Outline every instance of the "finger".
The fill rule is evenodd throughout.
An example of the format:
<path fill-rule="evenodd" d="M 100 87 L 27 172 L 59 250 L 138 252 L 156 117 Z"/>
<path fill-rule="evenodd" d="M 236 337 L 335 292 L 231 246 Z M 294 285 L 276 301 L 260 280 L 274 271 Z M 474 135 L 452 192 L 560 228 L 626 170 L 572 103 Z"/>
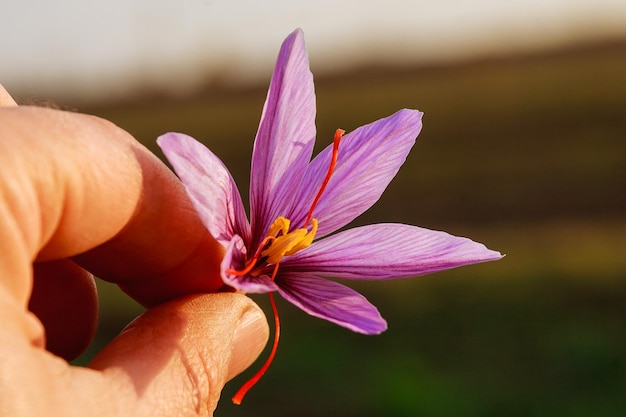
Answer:
<path fill-rule="evenodd" d="M 46 331 L 45 347 L 49 351 L 67 360 L 72 360 L 85 350 L 93 338 L 96 330 L 98 302 L 95 283 L 92 275 L 69 260 L 62 260 L 34 264 L 34 282 L 32 294 L 28 306 L 29 310 L 39 317 Z"/>
<path fill-rule="evenodd" d="M 268 326 L 262 311 L 247 297 L 232 292 L 189 297 L 164 304 L 142 315 L 115 339 L 91 364 L 92 369 L 73 367 L 42 350 L 23 343 L 19 338 L 6 338 L 14 341 L 14 345 L 0 344 L 3 359 L 0 363 L 0 410 L 3 415 L 20 417 L 38 415 L 71 416 L 173 416 L 212 415 L 224 383 L 249 365 L 259 354 L 267 341 Z M 9 331 L 5 328 L 0 328 L 0 340 Z"/>
<path fill-rule="evenodd" d="M 131 221 L 111 240 L 85 253 L 76 256 L 75 260 L 99 277 L 118 284 L 137 301 L 149 307 L 161 302 L 192 293 L 217 291 L 223 284 L 218 270 L 224 251 L 201 223 L 179 180 L 151 153 L 143 152 L 136 155 L 142 174 L 142 192 Z"/>
<path fill-rule="evenodd" d="M 30 291 L 28 263 L 36 258 L 43 261 L 63 258 L 101 247 L 77 259 L 106 279 L 126 285 L 137 298 L 149 305 L 189 292 L 214 291 L 222 285 L 219 275 L 219 261 L 222 249 L 201 224 L 179 181 L 162 163 L 127 133 L 108 122 L 94 117 L 48 109 L 25 107 L 0 107 L 0 166 L 12 174 L 9 181 L 0 181 L 0 233 L 5 251 L 0 262 L 0 273 L 4 283 L 20 302 L 26 305 Z M 156 277 L 154 287 L 145 283 L 150 277 Z"/>

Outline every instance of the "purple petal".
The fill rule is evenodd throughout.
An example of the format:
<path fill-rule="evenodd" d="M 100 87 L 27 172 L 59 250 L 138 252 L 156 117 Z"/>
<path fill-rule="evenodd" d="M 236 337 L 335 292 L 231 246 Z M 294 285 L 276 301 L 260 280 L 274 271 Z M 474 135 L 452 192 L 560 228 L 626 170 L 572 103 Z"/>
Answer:
<path fill-rule="evenodd" d="M 249 242 L 250 228 L 240 194 L 231 175 L 220 159 L 216 156 L 205 146 L 191 137 L 180 133 L 166 133 L 157 139 L 158 144 L 184 184 L 188 194 L 203 223 L 214 237 L 225 245 L 231 240 L 232 236 L 236 234 L 242 236 Z"/>
<path fill-rule="evenodd" d="M 262 275 L 253 277 L 248 275 L 240 276 L 235 275 L 229 272 L 229 270 L 242 270 L 245 265 L 246 252 L 243 240 L 238 236 L 234 236 L 231 242 L 228 243 L 227 249 L 221 264 L 221 275 L 224 283 L 238 291 L 249 293 L 265 293 L 278 290 L 278 286 L 266 275 Z"/>
<path fill-rule="evenodd" d="M 347 230 L 315 242 L 309 247 L 284 260 L 281 264 L 281 272 L 286 273 L 296 272 L 360 280 L 375 280 L 412 277 L 470 264 L 500 259 L 502 255 L 498 252 L 487 249 L 484 245 L 462 237 L 456 237 L 444 232 L 430 230 L 402 224 L 376 224 Z"/>
<path fill-rule="evenodd" d="M 332 281 L 308 275 L 295 274 L 281 275 L 277 279 L 279 283 L 278 291 L 285 299 L 297 306 L 310 315 L 327 320 L 356 332 L 367 334 L 378 334 L 386 330 L 387 325 L 376 308 L 360 294 L 347 287 Z"/>
<path fill-rule="evenodd" d="M 284 215 L 286 207 L 290 207 L 301 182 L 311 157 L 315 138 L 315 98 L 313 80 L 301 30 L 296 30 L 284 42 L 281 48 L 264 107 L 260 124 L 255 141 L 252 160 L 250 193 L 253 240 L 252 247 L 256 246 L 264 236 L 270 224 L 280 215 Z"/>
<path fill-rule="evenodd" d="M 316 236 L 321 237 L 344 226 L 368 209 L 378 200 L 405 160 L 421 129 L 421 112 L 404 109 L 391 116 L 359 128 L 343 137 L 339 150 L 339 154 L 336 167 L 329 183 L 314 211 L 313 216 L 319 220 L 319 229 Z M 327 172 L 331 156 L 332 146 L 328 146 L 312 161 L 307 170 L 305 180 L 296 199 L 296 205 L 291 216 L 292 224 L 300 226 L 304 221 L 314 199 Z"/>

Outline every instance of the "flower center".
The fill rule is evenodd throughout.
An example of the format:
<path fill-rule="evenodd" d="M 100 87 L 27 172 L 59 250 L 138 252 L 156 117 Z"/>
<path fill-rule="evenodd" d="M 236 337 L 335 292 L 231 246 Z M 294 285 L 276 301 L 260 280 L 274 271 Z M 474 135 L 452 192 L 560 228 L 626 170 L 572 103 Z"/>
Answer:
<path fill-rule="evenodd" d="M 328 171 L 312 203 L 303 227 L 290 231 L 290 220 L 282 216 L 277 217 L 270 227 L 266 236 L 259 246 L 254 256 L 247 262 L 245 267 L 241 271 L 229 269 L 227 272 L 236 276 L 242 276 L 246 275 L 259 276 L 269 264 L 274 266 L 271 278 L 272 282 L 276 277 L 280 263 L 283 257 L 292 255 L 311 245 L 318 229 L 318 221 L 313 216 L 313 212 L 332 176 L 337 160 L 340 140 L 345 131 L 337 129 L 334 138 L 332 154 Z M 275 334 L 272 349 L 268 358 L 261 368 L 238 390 L 232 398 L 233 403 L 240 404 L 246 394 L 260 379 L 269 367 L 276 353 L 280 335 L 280 321 L 273 295 L 270 291 L 269 295 L 275 321 Z M 311 231 L 307 230 L 311 222 Z"/>
<path fill-rule="evenodd" d="M 318 228 L 318 223 L 316 218 L 311 219 L 312 228 L 309 232 L 306 228 L 300 228 L 289 232 L 290 220 L 280 216 L 274 222 L 271 226 L 268 233 L 268 237 L 274 237 L 266 245 L 266 246 L 261 252 L 261 259 L 265 259 L 266 264 L 278 264 L 283 257 L 292 255 L 301 250 L 309 246 L 313 241 Z"/>
<path fill-rule="evenodd" d="M 241 270 L 228 269 L 227 273 L 237 276 L 251 275 L 252 276 L 258 276 L 265 270 L 266 266 L 275 265 L 271 278 L 273 281 L 277 273 L 279 264 L 283 257 L 292 255 L 301 250 L 309 246 L 313 241 L 318 228 L 318 221 L 314 218 L 311 219 L 311 231 L 304 227 L 289 232 L 290 220 L 280 215 L 272 224 L 265 239 L 261 243 L 254 256 L 246 262 L 246 266 Z"/>

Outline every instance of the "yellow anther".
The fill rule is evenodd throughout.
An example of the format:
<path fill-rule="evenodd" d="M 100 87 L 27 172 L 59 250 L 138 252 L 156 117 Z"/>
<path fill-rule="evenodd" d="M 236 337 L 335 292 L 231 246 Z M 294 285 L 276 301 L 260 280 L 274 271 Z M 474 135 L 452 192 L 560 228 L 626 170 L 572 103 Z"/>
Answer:
<path fill-rule="evenodd" d="M 285 256 L 289 256 L 294 254 L 299 251 L 311 245 L 315 237 L 318 228 L 318 224 L 317 219 L 313 218 L 311 221 L 312 227 L 311 231 L 306 234 L 298 244 L 294 246 L 291 250 L 285 253 Z M 307 230 L 305 229 L 297 229 L 300 230 Z"/>
<path fill-rule="evenodd" d="M 289 232 L 289 220 L 281 216 L 276 219 L 270 228 L 268 235 L 276 238 L 260 253 L 266 264 L 278 264 L 284 256 L 292 255 L 310 245 L 314 239 L 318 226 L 317 219 L 311 219 L 312 229 L 309 233 L 308 229 L 302 228 Z"/>
<path fill-rule="evenodd" d="M 278 237 L 280 234 L 285 235 L 288 233 L 290 225 L 290 220 L 282 216 L 278 216 L 272 224 L 269 229 L 267 236 Z"/>

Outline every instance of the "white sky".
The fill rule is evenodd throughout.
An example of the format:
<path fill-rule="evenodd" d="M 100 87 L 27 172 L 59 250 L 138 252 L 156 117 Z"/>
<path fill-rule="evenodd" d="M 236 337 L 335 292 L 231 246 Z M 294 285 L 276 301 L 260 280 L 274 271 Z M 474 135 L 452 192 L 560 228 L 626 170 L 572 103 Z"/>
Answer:
<path fill-rule="evenodd" d="M 86 0 L 0 0 L 0 80 L 10 91 L 38 97 L 66 97 L 80 95 L 84 98 L 119 97 L 142 88 L 187 92 L 210 75 L 227 76 L 236 82 L 268 80 L 280 44 L 285 36 L 297 27 L 303 27 L 314 72 L 320 72 L 365 62 L 378 64 L 456 59 L 481 53 L 550 47 L 577 38 L 584 39 L 619 33 L 626 36 L 626 1 L 621 0 L 310 0 L 110 0 L 97 2 Z"/>

